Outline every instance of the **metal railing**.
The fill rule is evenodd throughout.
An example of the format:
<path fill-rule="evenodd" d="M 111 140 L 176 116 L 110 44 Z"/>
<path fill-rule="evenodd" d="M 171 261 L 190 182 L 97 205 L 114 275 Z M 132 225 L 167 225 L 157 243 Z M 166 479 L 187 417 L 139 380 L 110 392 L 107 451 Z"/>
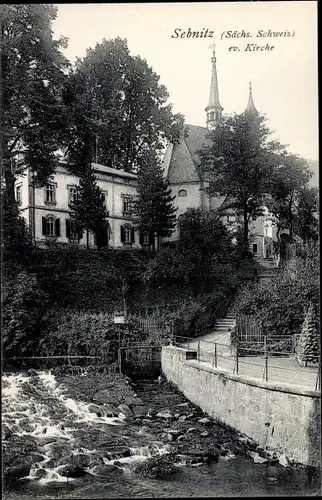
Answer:
<path fill-rule="evenodd" d="M 250 348 L 245 347 L 245 342 L 242 347 L 238 345 L 238 339 L 235 345 L 229 345 L 214 341 L 178 336 L 174 336 L 172 340 L 172 345 L 178 347 L 184 348 L 189 352 L 193 351 L 197 354 L 194 359 L 199 363 L 204 363 L 209 365 L 213 368 L 219 369 L 237 375 L 243 375 L 252 378 L 263 380 L 266 382 L 283 383 L 299 386 L 308 389 L 317 391 L 321 391 L 321 382 L 320 371 L 321 363 L 320 354 L 307 353 L 303 354 L 298 354 L 288 351 L 278 351 L 278 357 L 276 351 L 270 349 L 269 343 L 265 337 L 263 345 L 256 349 L 253 342 Z M 296 360 L 302 356 L 312 359 L 316 361 L 308 366 L 303 366 Z M 257 351 L 256 357 L 253 351 Z"/>

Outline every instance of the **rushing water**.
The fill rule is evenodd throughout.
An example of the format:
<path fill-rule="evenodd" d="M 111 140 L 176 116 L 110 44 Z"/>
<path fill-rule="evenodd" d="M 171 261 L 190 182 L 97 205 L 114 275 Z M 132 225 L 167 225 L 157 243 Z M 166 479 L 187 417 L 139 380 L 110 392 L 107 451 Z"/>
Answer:
<path fill-rule="evenodd" d="M 136 466 L 153 456 L 167 454 L 172 450 L 172 445 L 160 439 L 160 434 L 146 417 L 139 423 L 120 412 L 111 417 L 109 405 L 101 406 L 101 412 L 94 412 L 91 403 L 72 398 L 69 385 L 59 383 L 51 372 L 41 372 L 38 377 L 21 374 L 3 376 L 2 389 L 2 423 L 6 425 L 3 437 L 7 456 L 5 467 L 11 465 L 9 453 L 14 453 L 15 448 L 30 443 L 30 449 L 22 460 L 28 465 L 25 476 L 11 483 L 4 496 L 9 499 L 24 498 L 74 498 L 159 497 L 238 496 L 314 495 L 319 491 L 317 483 L 302 469 L 287 468 L 269 463 L 256 463 L 248 456 L 236 456 L 229 451 L 215 463 L 206 464 L 202 462 L 189 463 L 183 458 L 176 462 L 177 473 L 166 479 L 160 480 L 140 477 L 134 470 Z M 166 392 L 155 382 L 143 382 L 137 389 L 138 394 L 147 407 L 146 416 L 150 417 L 148 406 L 152 397 L 160 403 L 160 410 L 165 411 L 165 401 L 171 400 L 171 409 L 187 407 L 190 403 L 172 389 Z M 82 465 L 85 475 L 73 477 L 68 472 L 71 460 Z"/>

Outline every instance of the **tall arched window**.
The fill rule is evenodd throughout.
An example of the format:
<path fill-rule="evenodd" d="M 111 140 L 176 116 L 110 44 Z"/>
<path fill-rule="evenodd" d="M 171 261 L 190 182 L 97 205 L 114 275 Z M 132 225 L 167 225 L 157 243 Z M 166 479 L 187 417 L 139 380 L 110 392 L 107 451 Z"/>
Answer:
<path fill-rule="evenodd" d="M 186 197 L 187 195 L 187 191 L 185 189 L 181 189 L 180 191 L 179 189 L 178 196 L 181 197 Z"/>

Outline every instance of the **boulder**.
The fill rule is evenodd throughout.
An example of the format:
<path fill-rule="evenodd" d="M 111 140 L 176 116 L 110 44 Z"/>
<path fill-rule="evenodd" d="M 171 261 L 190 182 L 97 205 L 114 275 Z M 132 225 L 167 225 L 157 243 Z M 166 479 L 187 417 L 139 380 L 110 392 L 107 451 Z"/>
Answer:
<path fill-rule="evenodd" d="M 101 410 L 106 417 L 114 417 L 118 415 L 118 411 L 116 406 L 113 404 L 104 404 L 100 406 L 100 408 Z"/>
<path fill-rule="evenodd" d="M 133 406 L 132 409 L 132 413 L 134 417 L 134 418 L 139 419 L 145 418 L 146 414 L 146 410 L 144 407 L 140 406 Z"/>
<path fill-rule="evenodd" d="M 72 478 L 82 477 L 86 473 L 85 469 L 90 465 L 90 460 L 89 456 L 84 454 L 80 454 L 74 455 L 73 454 L 68 456 L 65 460 L 67 464 L 59 466 L 57 472 L 61 475 L 65 477 L 74 477 Z"/>
<path fill-rule="evenodd" d="M 162 410 L 156 414 L 156 417 L 164 419 L 171 419 L 172 417 L 172 415 L 170 411 L 168 410 Z"/>
<path fill-rule="evenodd" d="M 195 427 L 190 427 L 192 428 L 187 429 L 186 433 L 188 434 L 195 433 L 199 430 Z"/>
<path fill-rule="evenodd" d="M 88 406 L 88 410 L 90 413 L 94 413 L 99 417 L 103 416 L 103 412 L 100 406 L 99 406 L 95 404 L 91 404 Z"/>
<path fill-rule="evenodd" d="M 153 479 L 162 479 L 167 477 L 177 472 L 177 468 L 173 464 L 174 460 L 174 456 L 170 455 L 155 456 L 148 459 L 142 463 L 135 467 L 134 471 L 141 477 L 147 477 Z"/>
<path fill-rule="evenodd" d="M 133 413 L 129 406 L 125 404 L 120 404 L 118 407 L 121 413 L 127 417 L 129 417 L 133 415 Z"/>
<path fill-rule="evenodd" d="M 36 478 L 40 479 L 45 477 L 47 474 L 46 470 L 42 468 L 41 468 L 37 470 L 35 474 Z"/>
<path fill-rule="evenodd" d="M 198 422 L 204 425 L 210 425 L 212 424 L 212 420 L 210 418 L 204 417 L 200 419 L 199 418 Z"/>
<path fill-rule="evenodd" d="M 287 454 L 282 454 L 279 458 L 279 464 L 283 466 L 284 467 L 289 467 L 291 465 L 290 460 L 286 455 Z"/>
<path fill-rule="evenodd" d="M 103 404 L 107 404 L 118 405 L 121 403 L 120 398 L 111 393 L 111 391 L 109 390 L 103 389 L 105 390 L 100 390 L 95 393 L 93 397 L 93 401 L 94 403 Z"/>
<path fill-rule="evenodd" d="M 115 460 L 131 456 L 131 452 L 129 448 L 126 446 L 117 446 L 113 448 L 109 446 L 109 450 L 105 453 L 106 458 L 109 460 Z"/>
<path fill-rule="evenodd" d="M 2 436 L 2 441 L 8 440 L 13 434 L 11 430 L 8 426 L 7 424 L 3 423 L 1 428 Z"/>

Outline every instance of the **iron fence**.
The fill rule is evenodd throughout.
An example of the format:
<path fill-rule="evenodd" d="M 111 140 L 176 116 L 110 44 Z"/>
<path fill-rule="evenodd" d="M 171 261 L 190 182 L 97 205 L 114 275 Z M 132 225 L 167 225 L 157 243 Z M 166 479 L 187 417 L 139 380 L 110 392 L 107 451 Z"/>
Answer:
<path fill-rule="evenodd" d="M 199 363 L 204 363 L 214 368 L 237 375 L 243 375 L 249 378 L 259 379 L 268 382 L 281 383 L 293 385 L 303 388 L 317 391 L 321 391 L 321 382 L 320 373 L 321 363 L 320 354 L 306 353 L 302 358 L 309 357 L 312 361 L 303 366 L 301 356 L 289 350 L 279 351 L 276 357 L 276 353 L 265 337 L 264 343 L 256 348 L 254 344 L 249 348 L 243 345 L 241 351 L 237 340 L 236 345 L 227 344 L 203 339 L 192 339 L 188 337 L 175 336 L 172 341 L 172 345 L 186 349 L 190 354 L 188 359 L 193 359 Z M 256 356 L 253 355 L 256 350 Z"/>

